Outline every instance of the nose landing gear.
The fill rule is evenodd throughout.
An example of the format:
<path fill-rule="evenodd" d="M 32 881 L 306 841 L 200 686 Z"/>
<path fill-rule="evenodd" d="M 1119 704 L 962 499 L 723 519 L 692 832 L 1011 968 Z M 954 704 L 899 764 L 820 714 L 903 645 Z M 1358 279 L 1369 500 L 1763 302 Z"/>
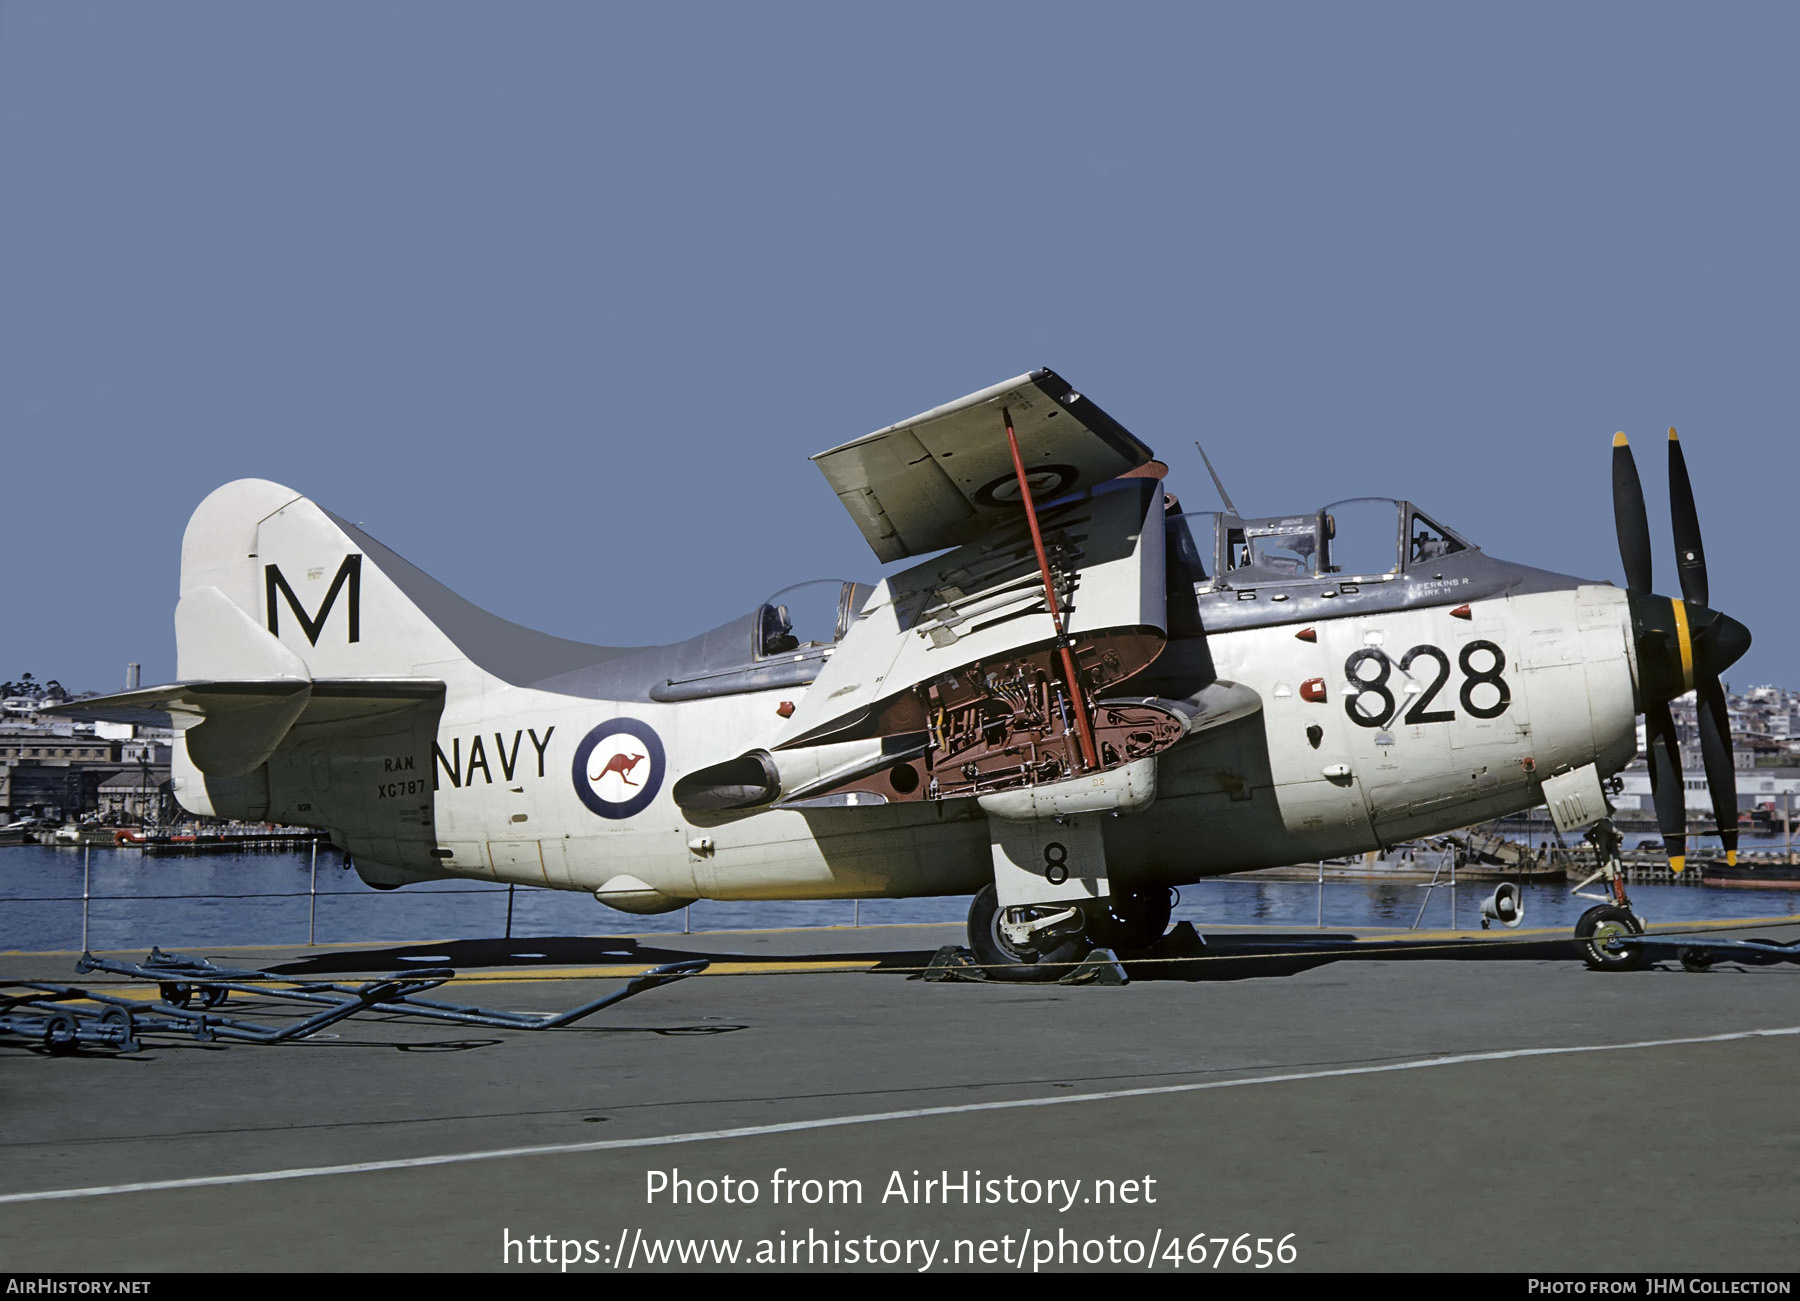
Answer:
<path fill-rule="evenodd" d="M 1575 936 L 1582 941 L 1582 955 L 1588 966 L 1594 970 L 1613 971 L 1633 970 L 1642 964 L 1644 952 L 1640 946 L 1622 946 L 1616 942 L 1626 936 L 1637 936 L 1643 933 L 1642 923 L 1629 909 L 1610 905 L 1601 905 L 1587 910 L 1576 923 Z"/>
<path fill-rule="evenodd" d="M 1645 955 L 1641 946 L 1618 943 L 1624 937 L 1644 934 L 1643 921 L 1635 915 L 1625 889 L 1620 851 L 1624 840 L 1608 818 L 1602 818 L 1584 836 L 1593 847 L 1598 865 L 1596 871 L 1577 885 L 1570 893 L 1603 902 L 1581 914 L 1573 934 L 1581 943 L 1582 958 L 1592 970 L 1627 971 L 1641 966 Z M 1583 887 L 1603 879 L 1608 893 L 1604 895 L 1586 892 Z"/>

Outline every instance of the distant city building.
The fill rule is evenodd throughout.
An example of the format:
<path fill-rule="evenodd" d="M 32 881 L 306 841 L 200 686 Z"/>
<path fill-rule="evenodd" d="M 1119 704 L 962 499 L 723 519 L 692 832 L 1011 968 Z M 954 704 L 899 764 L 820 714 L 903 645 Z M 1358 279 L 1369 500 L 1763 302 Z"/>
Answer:
<path fill-rule="evenodd" d="M 126 820 L 161 823 L 171 821 L 176 811 L 172 783 L 165 770 L 159 774 L 153 771 L 147 777 L 143 772 L 127 770 L 119 773 L 100 783 L 98 789 L 98 811 L 105 820 Z"/>
<path fill-rule="evenodd" d="M 158 791 L 169 783 L 173 731 L 163 728 L 78 723 L 41 712 L 46 707 L 72 698 L 55 679 L 40 682 L 29 672 L 16 681 L 0 682 L 0 821 L 29 817 L 59 819 L 112 810 L 140 821 L 143 812 L 127 814 L 123 810 L 145 808 L 174 810 Z M 101 796 L 109 781 L 126 774 L 136 786 L 135 794 L 116 786 L 112 798 Z"/>
<path fill-rule="evenodd" d="M 0 682 L 0 713 L 11 719 L 34 719 L 42 706 L 66 701 L 69 695 L 59 682 L 53 679 L 42 682 L 37 681 L 31 673 L 25 673 L 20 680 Z"/>
<path fill-rule="evenodd" d="M 1800 819 L 1800 693 L 1774 685 L 1753 686 L 1741 694 L 1732 693 L 1727 683 L 1726 694 L 1740 812 L 1764 809 L 1779 819 L 1785 803 Z M 1684 771 L 1683 786 L 1688 809 L 1709 814 L 1712 808 L 1701 751 L 1696 697 L 1690 693 L 1670 703 Z M 1644 729 L 1640 720 L 1637 735 L 1639 756 L 1622 775 L 1625 786 L 1619 803 L 1626 808 L 1652 809 Z"/>
<path fill-rule="evenodd" d="M 153 767 L 170 768 L 173 747 L 168 741 L 150 737 L 142 737 L 123 740 L 118 743 L 119 761 L 128 764 L 148 764 Z"/>
<path fill-rule="evenodd" d="M 69 724 L 56 729 L 20 726 L 0 726 L 0 812 L 14 816 L 74 813 L 97 806 L 99 785 L 120 769 L 117 743 L 88 735 L 77 735 Z"/>

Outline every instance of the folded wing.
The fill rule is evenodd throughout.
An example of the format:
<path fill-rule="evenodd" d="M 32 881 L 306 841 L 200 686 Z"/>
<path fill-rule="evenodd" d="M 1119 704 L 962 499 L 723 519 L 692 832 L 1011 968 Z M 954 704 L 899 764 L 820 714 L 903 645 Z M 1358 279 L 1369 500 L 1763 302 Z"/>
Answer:
<path fill-rule="evenodd" d="M 880 560 L 887 562 L 967 543 L 1019 518 L 1019 491 L 1005 432 L 1005 414 L 1012 418 L 1034 500 L 1046 500 L 1098 485 L 1145 465 L 1153 458 L 1150 449 L 1053 371 L 1044 369 L 993 386 L 813 457 Z"/>

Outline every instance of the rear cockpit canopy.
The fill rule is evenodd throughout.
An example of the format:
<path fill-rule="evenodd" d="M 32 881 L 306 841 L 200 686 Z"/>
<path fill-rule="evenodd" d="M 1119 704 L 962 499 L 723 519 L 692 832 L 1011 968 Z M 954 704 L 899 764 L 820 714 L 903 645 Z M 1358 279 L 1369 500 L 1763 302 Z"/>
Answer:
<path fill-rule="evenodd" d="M 1476 550 L 1473 545 L 1408 502 L 1382 498 L 1355 498 L 1334 503 L 1313 514 L 1278 517 L 1246 518 L 1222 512 L 1194 512 L 1172 520 L 1170 561 L 1191 573 L 1194 583 L 1228 586 L 1262 586 L 1311 581 L 1330 576 L 1342 581 L 1381 582 L 1438 562 L 1458 552 Z"/>
<path fill-rule="evenodd" d="M 678 643 L 632 649 L 586 668 L 531 684 L 543 689 L 604 699 L 648 699 L 666 703 L 811 684 L 874 590 L 871 584 L 825 578 L 785 588 L 742 615 L 707 632 Z"/>
<path fill-rule="evenodd" d="M 653 700 L 668 701 L 704 698 L 811 683 L 874 589 L 870 584 L 834 579 L 813 580 L 782 589 L 749 613 L 686 642 L 643 652 L 644 658 L 659 663 L 649 694 Z"/>
<path fill-rule="evenodd" d="M 874 589 L 873 585 L 838 579 L 810 580 L 781 590 L 758 607 L 755 616 L 754 656 L 758 659 L 813 653 L 821 654 L 844 638 L 861 607 Z"/>

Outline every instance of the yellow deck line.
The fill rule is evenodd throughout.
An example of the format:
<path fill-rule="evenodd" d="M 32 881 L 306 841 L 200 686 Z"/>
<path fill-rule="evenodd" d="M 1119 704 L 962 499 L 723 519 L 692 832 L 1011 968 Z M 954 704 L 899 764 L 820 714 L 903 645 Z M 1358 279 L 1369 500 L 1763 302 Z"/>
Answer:
<path fill-rule="evenodd" d="M 576 978 L 627 978 L 643 974 L 657 964 L 641 964 L 633 966 L 622 966 L 531 969 L 501 973 L 490 970 L 475 976 L 458 976 L 455 982 L 458 986 L 469 984 L 528 983 Z M 721 976 L 751 974 L 777 974 L 840 970 L 848 972 L 866 971 L 879 965 L 880 959 L 850 959 L 753 962 L 714 962 L 699 976 Z"/>

